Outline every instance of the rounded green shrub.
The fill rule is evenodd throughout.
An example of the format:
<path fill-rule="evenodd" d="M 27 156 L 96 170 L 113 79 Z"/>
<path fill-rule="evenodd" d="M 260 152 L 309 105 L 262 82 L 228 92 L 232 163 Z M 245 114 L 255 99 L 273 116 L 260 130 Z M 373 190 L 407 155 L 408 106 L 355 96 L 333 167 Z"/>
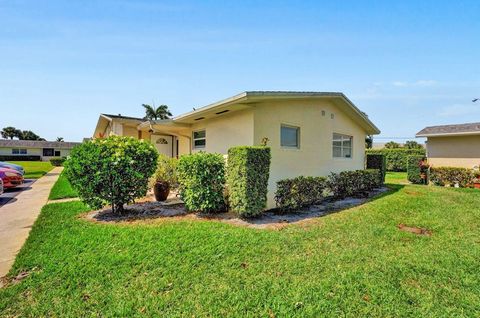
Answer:
<path fill-rule="evenodd" d="M 111 136 L 105 139 L 96 139 L 85 142 L 73 149 L 69 158 L 65 163 L 65 173 L 72 186 L 78 192 L 79 198 L 92 208 L 97 209 L 110 204 L 113 212 L 122 213 L 125 204 L 133 202 L 137 198 L 145 196 L 148 189 L 148 180 L 156 170 L 158 153 L 154 146 L 148 142 L 130 137 Z"/>
<path fill-rule="evenodd" d="M 200 152 L 194 154 L 181 156 L 178 161 L 177 168 L 177 176 L 180 187 L 180 195 L 188 211 L 196 211 L 208 213 L 224 211 L 226 207 L 224 198 L 225 182 L 225 160 L 221 154 Z"/>

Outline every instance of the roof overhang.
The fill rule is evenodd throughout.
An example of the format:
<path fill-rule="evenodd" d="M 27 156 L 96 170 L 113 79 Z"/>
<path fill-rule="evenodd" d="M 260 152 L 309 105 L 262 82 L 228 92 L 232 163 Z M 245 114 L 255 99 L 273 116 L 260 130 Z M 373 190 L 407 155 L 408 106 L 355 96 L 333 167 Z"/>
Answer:
<path fill-rule="evenodd" d="M 447 133 L 440 133 L 424 134 L 420 133 L 416 134 L 416 136 L 417 138 L 426 137 L 426 138 L 431 137 L 454 137 L 459 136 L 457 137 L 464 136 L 469 136 L 480 135 L 480 131 L 475 131 L 473 132 L 467 132 Z"/>
<path fill-rule="evenodd" d="M 341 109 L 348 115 L 359 123 L 362 128 L 369 134 L 379 134 L 380 130 L 370 121 L 367 115 L 359 110 L 343 93 L 333 92 L 289 92 L 267 91 L 252 91 L 245 92 L 209 105 L 200 108 L 173 118 L 174 123 L 192 124 L 199 120 L 209 119 L 229 111 L 236 111 L 251 107 L 259 102 L 270 100 L 292 100 L 315 99 L 330 99 Z"/>

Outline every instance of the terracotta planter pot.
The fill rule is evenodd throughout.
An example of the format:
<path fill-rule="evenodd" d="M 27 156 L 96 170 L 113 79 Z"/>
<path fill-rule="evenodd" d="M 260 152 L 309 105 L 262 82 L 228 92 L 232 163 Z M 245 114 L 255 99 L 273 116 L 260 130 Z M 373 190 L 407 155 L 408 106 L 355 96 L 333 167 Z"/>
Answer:
<path fill-rule="evenodd" d="M 474 183 L 474 188 L 479 189 L 480 189 L 480 183 Z"/>
<path fill-rule="evenodd" d="M 160 181 L 156 182 L 153 188 L 155 197 L 157 201 L 164 201 L 167 199 L 170 192 L 170 186 L 168 182 L 167 182 Z"/>

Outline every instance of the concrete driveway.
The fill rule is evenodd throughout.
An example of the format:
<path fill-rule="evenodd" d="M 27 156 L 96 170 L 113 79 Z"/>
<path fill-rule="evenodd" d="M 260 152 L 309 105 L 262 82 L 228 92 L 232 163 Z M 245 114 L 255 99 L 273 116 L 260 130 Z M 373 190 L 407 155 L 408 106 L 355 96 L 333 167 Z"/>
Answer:
<path fill-rule="evenodd" d="M 39 214 L 42 208 L 47 202 L 50 191 L 64 167 L 56 167 L 44 176 L 35 181 L 28 182 L 20 188 L 16 190 L 9 190 L 0 197 L 0 277 L 5 276 L 8 272 L 13 264 L 15 257 L 25 242 L 32 226 Z"/>

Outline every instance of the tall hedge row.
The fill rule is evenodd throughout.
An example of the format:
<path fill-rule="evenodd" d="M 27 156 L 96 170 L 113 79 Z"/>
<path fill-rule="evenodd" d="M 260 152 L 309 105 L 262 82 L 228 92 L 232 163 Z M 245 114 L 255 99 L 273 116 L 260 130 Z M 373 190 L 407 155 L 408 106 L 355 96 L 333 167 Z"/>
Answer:
<path fill-rule="evenodd" d="M 227 181 L 229 196 L 229 203 L 231 210 L 235 212 L 242 217 L 251 217 L 260 215 L 263 211 L 266 205 L 267 199 L 267 191 L 271 157 L 270 148 L 266 147 L 239 146 L 228 149 Z"/>
<path fill-rule="evenodd" d="M 413 149 L 397 148 L 395 149 L 370 149 L 366 150 L 366 154 L 381 154 L 385 155 L 386 159 L 386 165 L 387 171 L 403 171 L 403 172 L 407 171 L 407 167 L 408 157 L 413 155 L 422 156 L 422 157 L 426 156 L 426 149 Z"/>
<path fill-rule="evenodd" d="M 366 169 L 375 169 L 379 171 L 381 180 L 383 184 L 385 182 L 386 168 L 386 156 L 383 154 L 367 154 L 366 157 Z"/>
<path fill-rule="evenodd" d="M 408 162 L 407 167 L 407 178 L 411 183 L 416 184 L 420 184 L 424 183 L 424 181 L 421 177 L 421 163 L 422 161 L 425 157 L 421 155 L 412 155 L 408 157 L 407 162 Z"/>

